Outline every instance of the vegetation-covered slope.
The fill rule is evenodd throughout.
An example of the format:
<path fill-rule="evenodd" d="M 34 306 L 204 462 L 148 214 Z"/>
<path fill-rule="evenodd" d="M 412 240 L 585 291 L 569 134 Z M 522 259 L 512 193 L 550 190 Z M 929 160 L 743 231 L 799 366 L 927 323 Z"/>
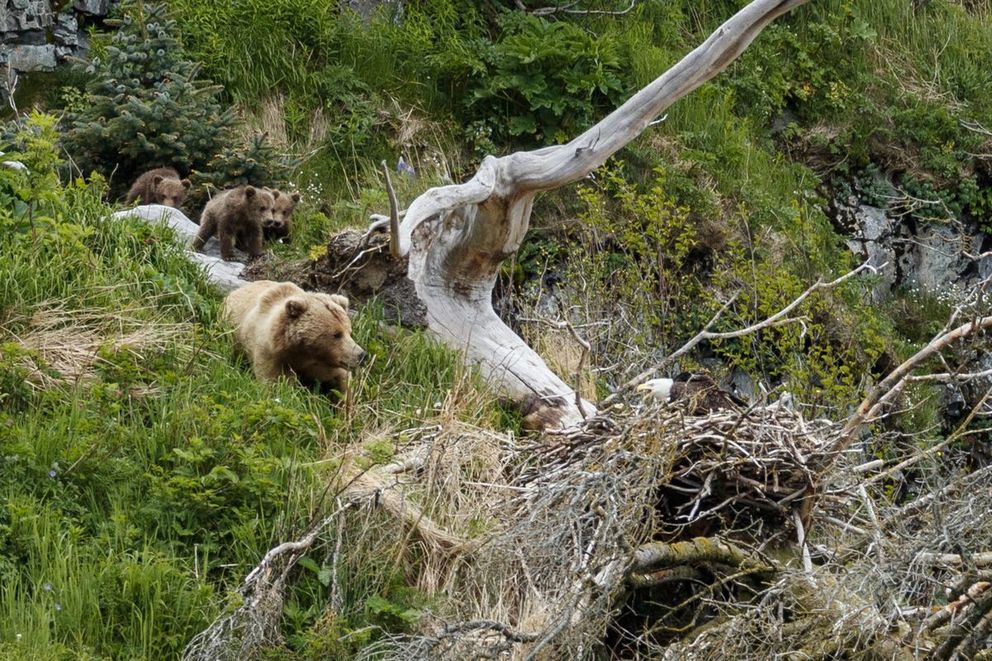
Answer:
<path fill-rule="evenodd" d="M 54 119 L 35 114 L 1 149 L 17 149 L 30 174 L 0 168 L 0 631 L 0 656 L 12 658 L 176 658 L 192 637 L 239 602 L 234 589 L 267 550 L 333 510 L 348 447 L 365 467 L 387 463 L 407 437 L 394 431 L 460 422 L 496 435 L 519 430 L 482 384 L 419 331 L 382 331 L 377 305 L 365 306 L 356 320 L 357 340 L 376 357 L 359 376 L 351 406 L 340 409 L 290 383 L 264 387 L 251 377 L 216 318 L 221 296 L 183 258 L 166 231 L 135 223 L 110 224 L 106 180 L 121 188 L 110 162 L 92 161 L 100 171 L 66 174 Z M 982 3 L 815 0 L 769 28 L 729 71 L 673 107 L 666 118 L 584 184 L 540 198 L 531 233 L 501 281 L 507 318 L 565 375 L 576 369 L 580 353 L 567 334 L 524 319 L 561 309 L 594 347 L 583 387 L 596 399 L 683 344 L 733 295 L 737 298 L 713 330 L 733 330 L 770 316 L 820 277 L 832 278 L 856 266 L 832 203 L 852 195 L 913 227 L 952 219 L 971 235 L 992 229 L 990 145 L 992 114 L 992 28 Z M 292 245 L 275 247 L 276 265 L 321 257 L 332 229 L 364 226 L 368 213 L 386 208 L 377 163 L 403 157 L 417 172 L 397 177 L 404 202 L 443 178 L 463 179 L 482 155 L 555 142 L 575 134 L 671 65 L 742 4 L 738 2 L 637 2 L 628 13 L 532 16 L 507 1 L 418 0 L 363 21 L 333 0 L 176 0 L 168 4 L 186 53 L 237 112 L 246 146 L 263 130 L 270 146 L 300 163 L 288 178 L 305 196 Z M 736 340 L 707 344 L 680 364 L 792 391 L 809 415 L 843 419 L 868 387 L 940 329 L 956 298 L 952 291 L 910 291 L 910 282 L 861 280 L 812 298 L 800 311 L 805 320 Z M 387 517 L 364 513 L 347 519 L 349 549 L 334 550 L 344 533 L 322 539 L 291 575 L 278 625 L 283 641 L 268 652 L 275 658 L 346 658 L 386 635 L 415 629 L 425 613 L 452 610 L 443 590 L 426 590 L 423 569 L 434 559 Z M 865 459 L 894 459 L 947 437 L 948 415 L 940 410 L 940 388 L 924 383 L 912 386 L 907 410 L 876 430 L 895 433 L 863 448 Z M 980 430 L 945 448 L 940 476 L 986 465 L 990 433 Z M 878 508 L 901 506 L 927 480 L 911 472 L 879 481 L 871 491 Z M 253 153 L 199 154 L 203 182 L 236 179 Z M 473 517 L 449 513 L 452 528 L 479 540 L 497 524 L 467 505 Z M 482 481 L 495 459 L 462 456 L 458 474 Z M 83 89 L 67 88 L 63 101 L 72 113 L 88 107 Z M 583 8 L 623 10 L 628 2 L 586 2 Z M 96 36 L 93 56 L 114 44 Z M 936 581 L 925 604 L 942 598 Z M 72 123 L 62 124 L 72 154 Z M 968 543 L 986 544 L 980 530 Z"/>

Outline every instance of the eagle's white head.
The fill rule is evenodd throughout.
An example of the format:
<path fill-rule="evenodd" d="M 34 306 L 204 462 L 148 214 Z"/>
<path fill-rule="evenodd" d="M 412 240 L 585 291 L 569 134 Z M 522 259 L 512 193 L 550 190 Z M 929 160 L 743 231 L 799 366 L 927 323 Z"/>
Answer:
<path fill-rule="evenodd" d="M 674 384 L 673 379 L 667 378 L 655 378 L 647 381 L 637 386 L 635 390 L 643 393 L 644 399 L 652 399 L 663 402 L 670 402 L 672 388 Z"/>

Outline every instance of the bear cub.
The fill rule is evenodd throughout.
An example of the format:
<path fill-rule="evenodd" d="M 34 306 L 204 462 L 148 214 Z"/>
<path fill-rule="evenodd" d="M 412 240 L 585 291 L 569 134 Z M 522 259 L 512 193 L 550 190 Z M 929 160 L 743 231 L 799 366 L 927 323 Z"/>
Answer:
<path fill-rule="evenodd" d="M 209 239 L 216 234 L 220 244 L 220 253 L 223 260 L 233 262 L 235 245 L 254 258 L 264 253 L 263 230 L 274 225 L 275 199 L 279 193 L 249 186 L 241 186 L 236 188 L 223 191 L 208 202 L 201 215 L 199 231 L 192 244 L 194 250 L 201 250 Z"/>
<path fill-rule="evenodd" d="M 333 390 L 346 395 L 351 369 L 364 362 L 367 354 L 351 337 L 351 324 L 348 314 L 349 301 L 345 296 L 308 292 L 289 282 L 255 281 L 231 292 L 224 301 L 222 313 L 226 320 L 234 326 L 237 345 L 250 359 L 256 377 L 264 381 L 276 380 L 281 376 L 295 376 L 305 387 L 316 387 L 327 395 Z"/>
<path fill-rule="evenodd" d="M 291 194 L 274 189 L 264 188 L 275 196 L 274 224 L 264 230 L 264 239 L 278 241 L 285 243 L 289 243 L 291 239 L 292 225 L 292 215 L 301 198 L 300 193 L 296 192 Z"/>
<path fill-rule="evenodd" d="M 187 179 L 180 179 L 179 175 L 176 170 L 170 167 L 163 167 L 148 171 L 140 175 L 131 186 L 125 198 L 125 203 L 129 205 L 136 200 L 140 200 L 140 204 L 159 204 L 179 209 L 185 198 L 191 182 Z"/>

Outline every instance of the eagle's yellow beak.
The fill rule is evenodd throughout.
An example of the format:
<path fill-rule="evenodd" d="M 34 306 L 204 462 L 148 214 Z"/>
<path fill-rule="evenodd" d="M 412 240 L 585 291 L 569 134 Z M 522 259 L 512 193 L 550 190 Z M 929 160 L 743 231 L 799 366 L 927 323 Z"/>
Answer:
<path fill-rule="evenodd" d="M 650 387 L 645 383 L 643 383 L 636 386 L 635 391 L 645 391 L 650 390 Z"/>

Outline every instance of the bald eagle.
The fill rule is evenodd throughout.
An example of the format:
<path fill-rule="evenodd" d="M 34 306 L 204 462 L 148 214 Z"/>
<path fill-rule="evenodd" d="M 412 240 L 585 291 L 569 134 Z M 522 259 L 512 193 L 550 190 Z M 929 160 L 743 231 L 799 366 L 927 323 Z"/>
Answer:
<path fill-rule="evenodd" d="M 691 415 L 700 415 L 721 409 L 737 409 L 746 405 L 742 400 L 721 389 L 709 375 L 684 372 L 672 379 L 668 378 L 651 379 L 637 386 L 636 390 L 644 393 L 644 399 L 667 403 L 677 403 Z"/>

